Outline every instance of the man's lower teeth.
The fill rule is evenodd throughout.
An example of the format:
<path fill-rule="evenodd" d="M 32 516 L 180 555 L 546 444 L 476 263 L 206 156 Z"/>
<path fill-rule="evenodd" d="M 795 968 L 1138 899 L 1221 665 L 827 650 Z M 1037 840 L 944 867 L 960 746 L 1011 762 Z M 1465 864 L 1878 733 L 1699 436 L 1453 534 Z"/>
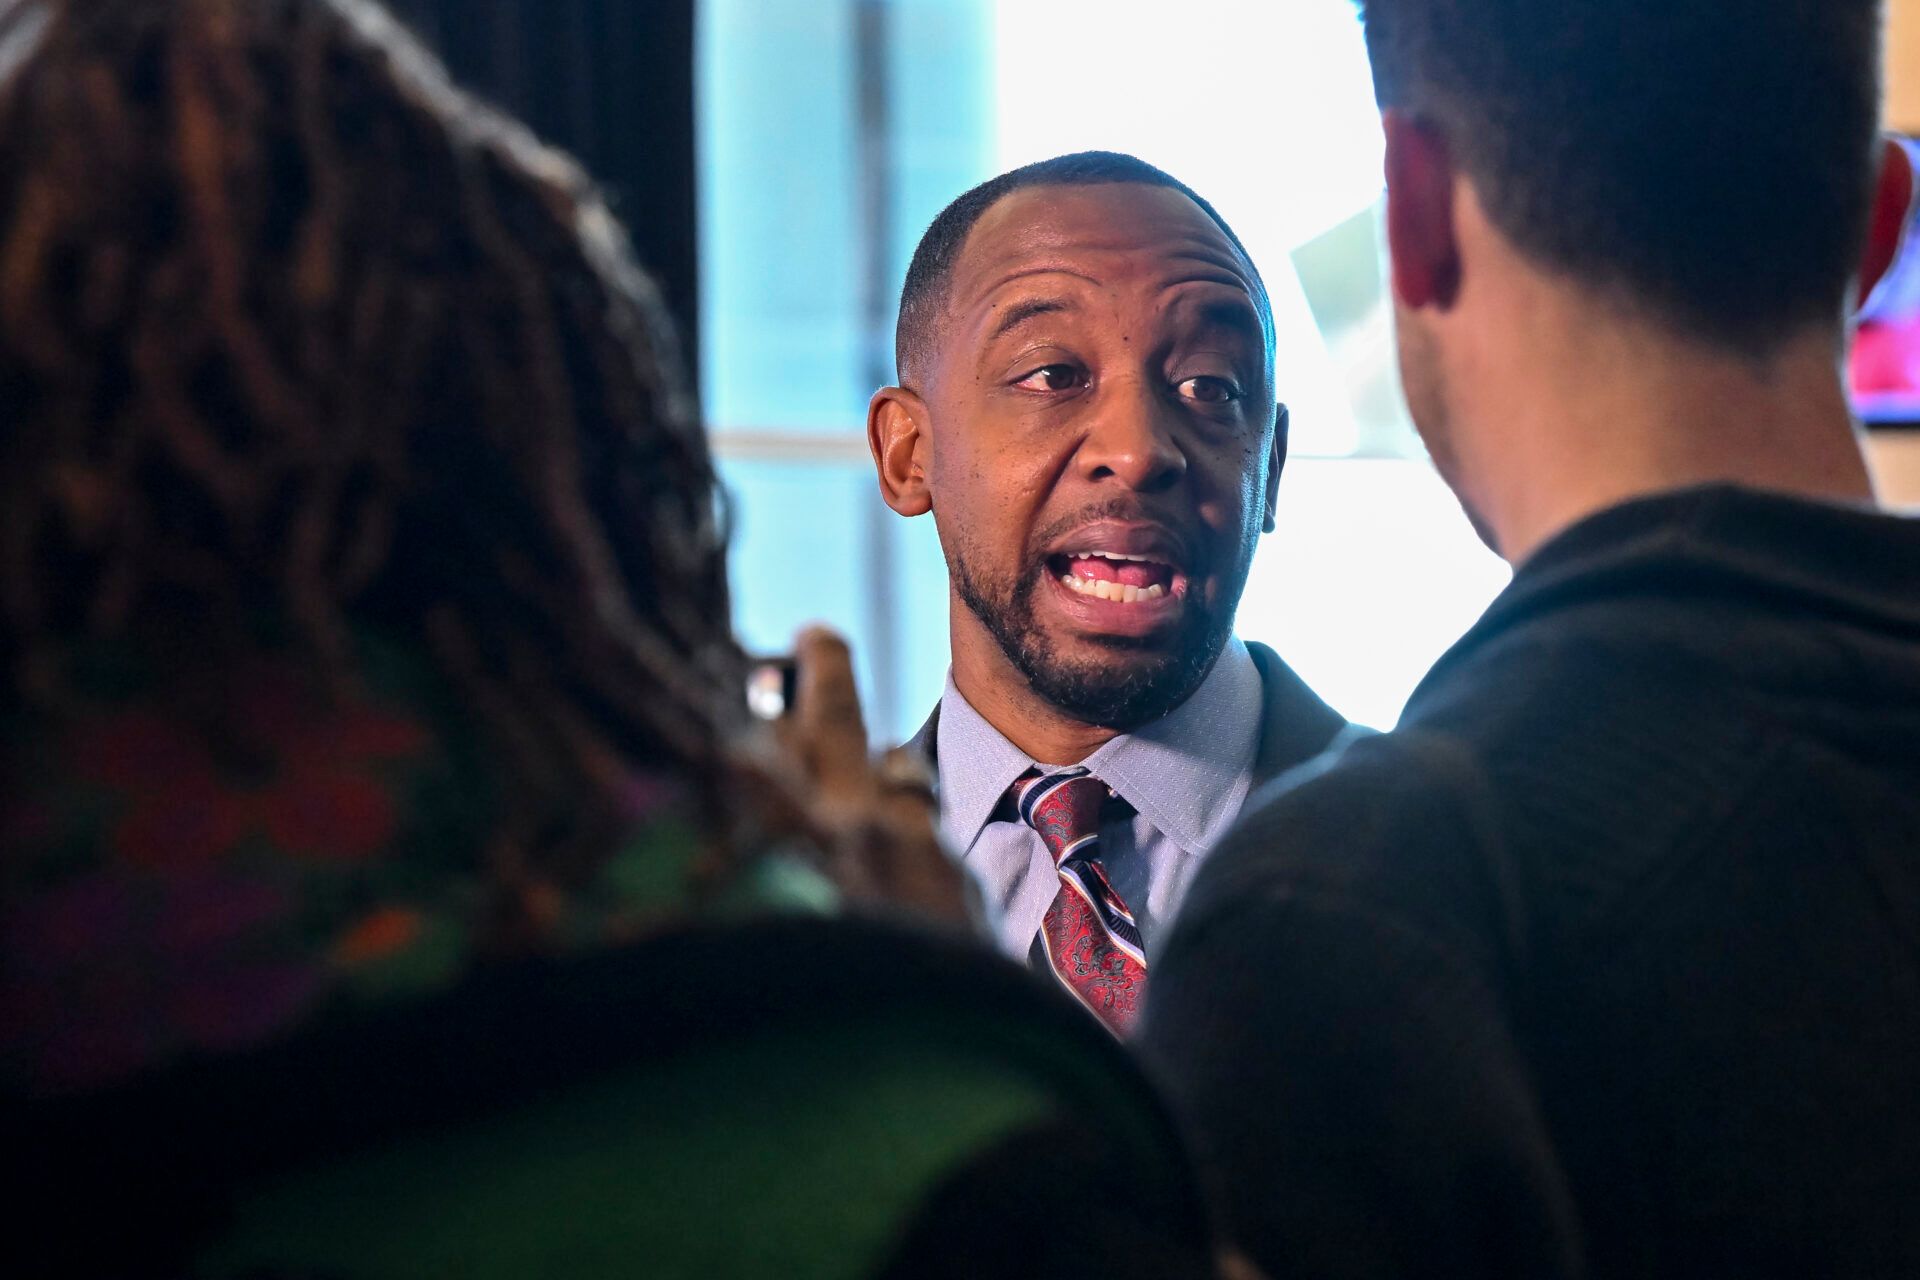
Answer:
<path fill-rule="evenodd" d="M 1130 603 L 1159 599 L 1166 594 L 1166 589 L 1158 583 L 1144 588 L 1100 579 L 1083 579 L 1071 574 L 1063 574 L 1060 579 L 1063 584 L 1076 593 L 1095 597 L 1099 599 Z"/>

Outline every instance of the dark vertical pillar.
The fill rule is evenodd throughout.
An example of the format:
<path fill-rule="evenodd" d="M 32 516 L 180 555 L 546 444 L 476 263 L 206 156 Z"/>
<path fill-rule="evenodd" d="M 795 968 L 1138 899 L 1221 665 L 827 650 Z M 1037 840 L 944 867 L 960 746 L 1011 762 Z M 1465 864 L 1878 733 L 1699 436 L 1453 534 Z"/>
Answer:
<path fill-rule="evenodd" d="M 697 289 L 693 54 L 694 0 L 389 0 L 391 7 L 443 57 L 457 83 L 527 122 L 541 138 L 576 155 L 601 184 L 632 237 L 638 257 L 661 284 L 681 335 L 692 375 L 697 373 Z"/>

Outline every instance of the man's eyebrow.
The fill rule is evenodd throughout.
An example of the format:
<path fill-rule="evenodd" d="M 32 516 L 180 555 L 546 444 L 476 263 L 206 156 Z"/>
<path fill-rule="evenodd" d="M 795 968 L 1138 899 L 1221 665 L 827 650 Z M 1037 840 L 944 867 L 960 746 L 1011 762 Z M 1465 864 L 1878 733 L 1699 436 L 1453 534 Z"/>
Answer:
<path fill-rule="evenodd" d="M 1072 304 L 1065 299 L 1048 297 L 1026 299 L 1012 304 L 1003 311 L 987 339 L 990 342 L 998 339 L 1024 323 L 1043 315 L 1065 312 L 1073 309 Z"/>
<path fill-rule="evenodd" d="M 1218 326 L 1238 331 L 1260 343 L 1265 343 L 1266 334 L 1256 308 L 1251 300 L 1231 300 L 1218 298 L 1205 301 L 1199 307 L 1198 319 L 1203 325 Z"/>

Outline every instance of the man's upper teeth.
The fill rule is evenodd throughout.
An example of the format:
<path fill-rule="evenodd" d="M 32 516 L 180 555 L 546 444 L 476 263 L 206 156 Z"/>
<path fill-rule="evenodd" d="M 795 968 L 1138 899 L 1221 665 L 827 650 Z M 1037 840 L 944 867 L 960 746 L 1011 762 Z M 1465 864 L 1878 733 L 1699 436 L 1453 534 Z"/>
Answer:
<path fill-rule="evenodd" d="M 1105 552 L 1084 552 L 1075 558 L 1100 558 L 1115 561 L 1140 562 L 1149 562 L 1150 556 Z"/>
<path fill-rule="evenodd" d="M 1167 594 L 1166 588 L 1158 583 L 1145 588 L 1103 579 L 1082 579 L 1069 573 L 1061 575 L 1060 580 L 1064 586 L 1076 593 L 1101 599 L 1131 604 L 1141 601 L 1153 601 L 1161 598 Z"/>

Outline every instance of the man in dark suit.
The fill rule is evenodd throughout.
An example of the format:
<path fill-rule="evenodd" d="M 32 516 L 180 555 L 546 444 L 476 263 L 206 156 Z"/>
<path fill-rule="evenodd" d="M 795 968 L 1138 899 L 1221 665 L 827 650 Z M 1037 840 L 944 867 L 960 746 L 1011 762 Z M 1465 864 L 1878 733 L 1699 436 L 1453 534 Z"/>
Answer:
<path fill-rule="evenodd" d="M 1517 568 L 1509 588 L 1417 689 L 1396 731 L 1357 742 L 1261 799 L 1198 876 L 1159 963 L 1141 1044 L 1185 1118 L 1237 1240 L 1269 1274 L 1329 1277 L 1903 1277 L 1920 1272 L 1920 522 L 1878 511 L 1837 367 L 1867 228 L 1896 226 L 1911 189 L 1905 163 L 1875 166 L 1880 7 L 1872 1 L 1367 0 L 1367 36 L 1384 113 L 1391 276 L 1407 399 L 1438 466 L 1491 544 Z"/>
<path fill-rule="evenodd" d="M 1145 981 L 1147 943 L 1253 787 L 1321 751 L 1346 725 L 1268 649 L 1235 639 L 1231 624 L 1260 532 L 1271 531 L 1287 423 L 1273 391 L 1274 331 L 1266 290 L 1241 243 L 1207 202 L 1167 174 L 1126 155 L 1083 152 L 1011 171 L 961 196 L 932 223 L 913 258 L 902 295 L 897 348 L 900 385 L 879 390 L 870 404 L 869 436 L 885 501 L 902 516 L 934 514 L 950 571 L 952 668 L 944 698 L 915 742 L 937 766 L 944 832 L 999 909 L 1002 945 L 1050 970 L 1116 1031 L 1126 1031 Z"/>

